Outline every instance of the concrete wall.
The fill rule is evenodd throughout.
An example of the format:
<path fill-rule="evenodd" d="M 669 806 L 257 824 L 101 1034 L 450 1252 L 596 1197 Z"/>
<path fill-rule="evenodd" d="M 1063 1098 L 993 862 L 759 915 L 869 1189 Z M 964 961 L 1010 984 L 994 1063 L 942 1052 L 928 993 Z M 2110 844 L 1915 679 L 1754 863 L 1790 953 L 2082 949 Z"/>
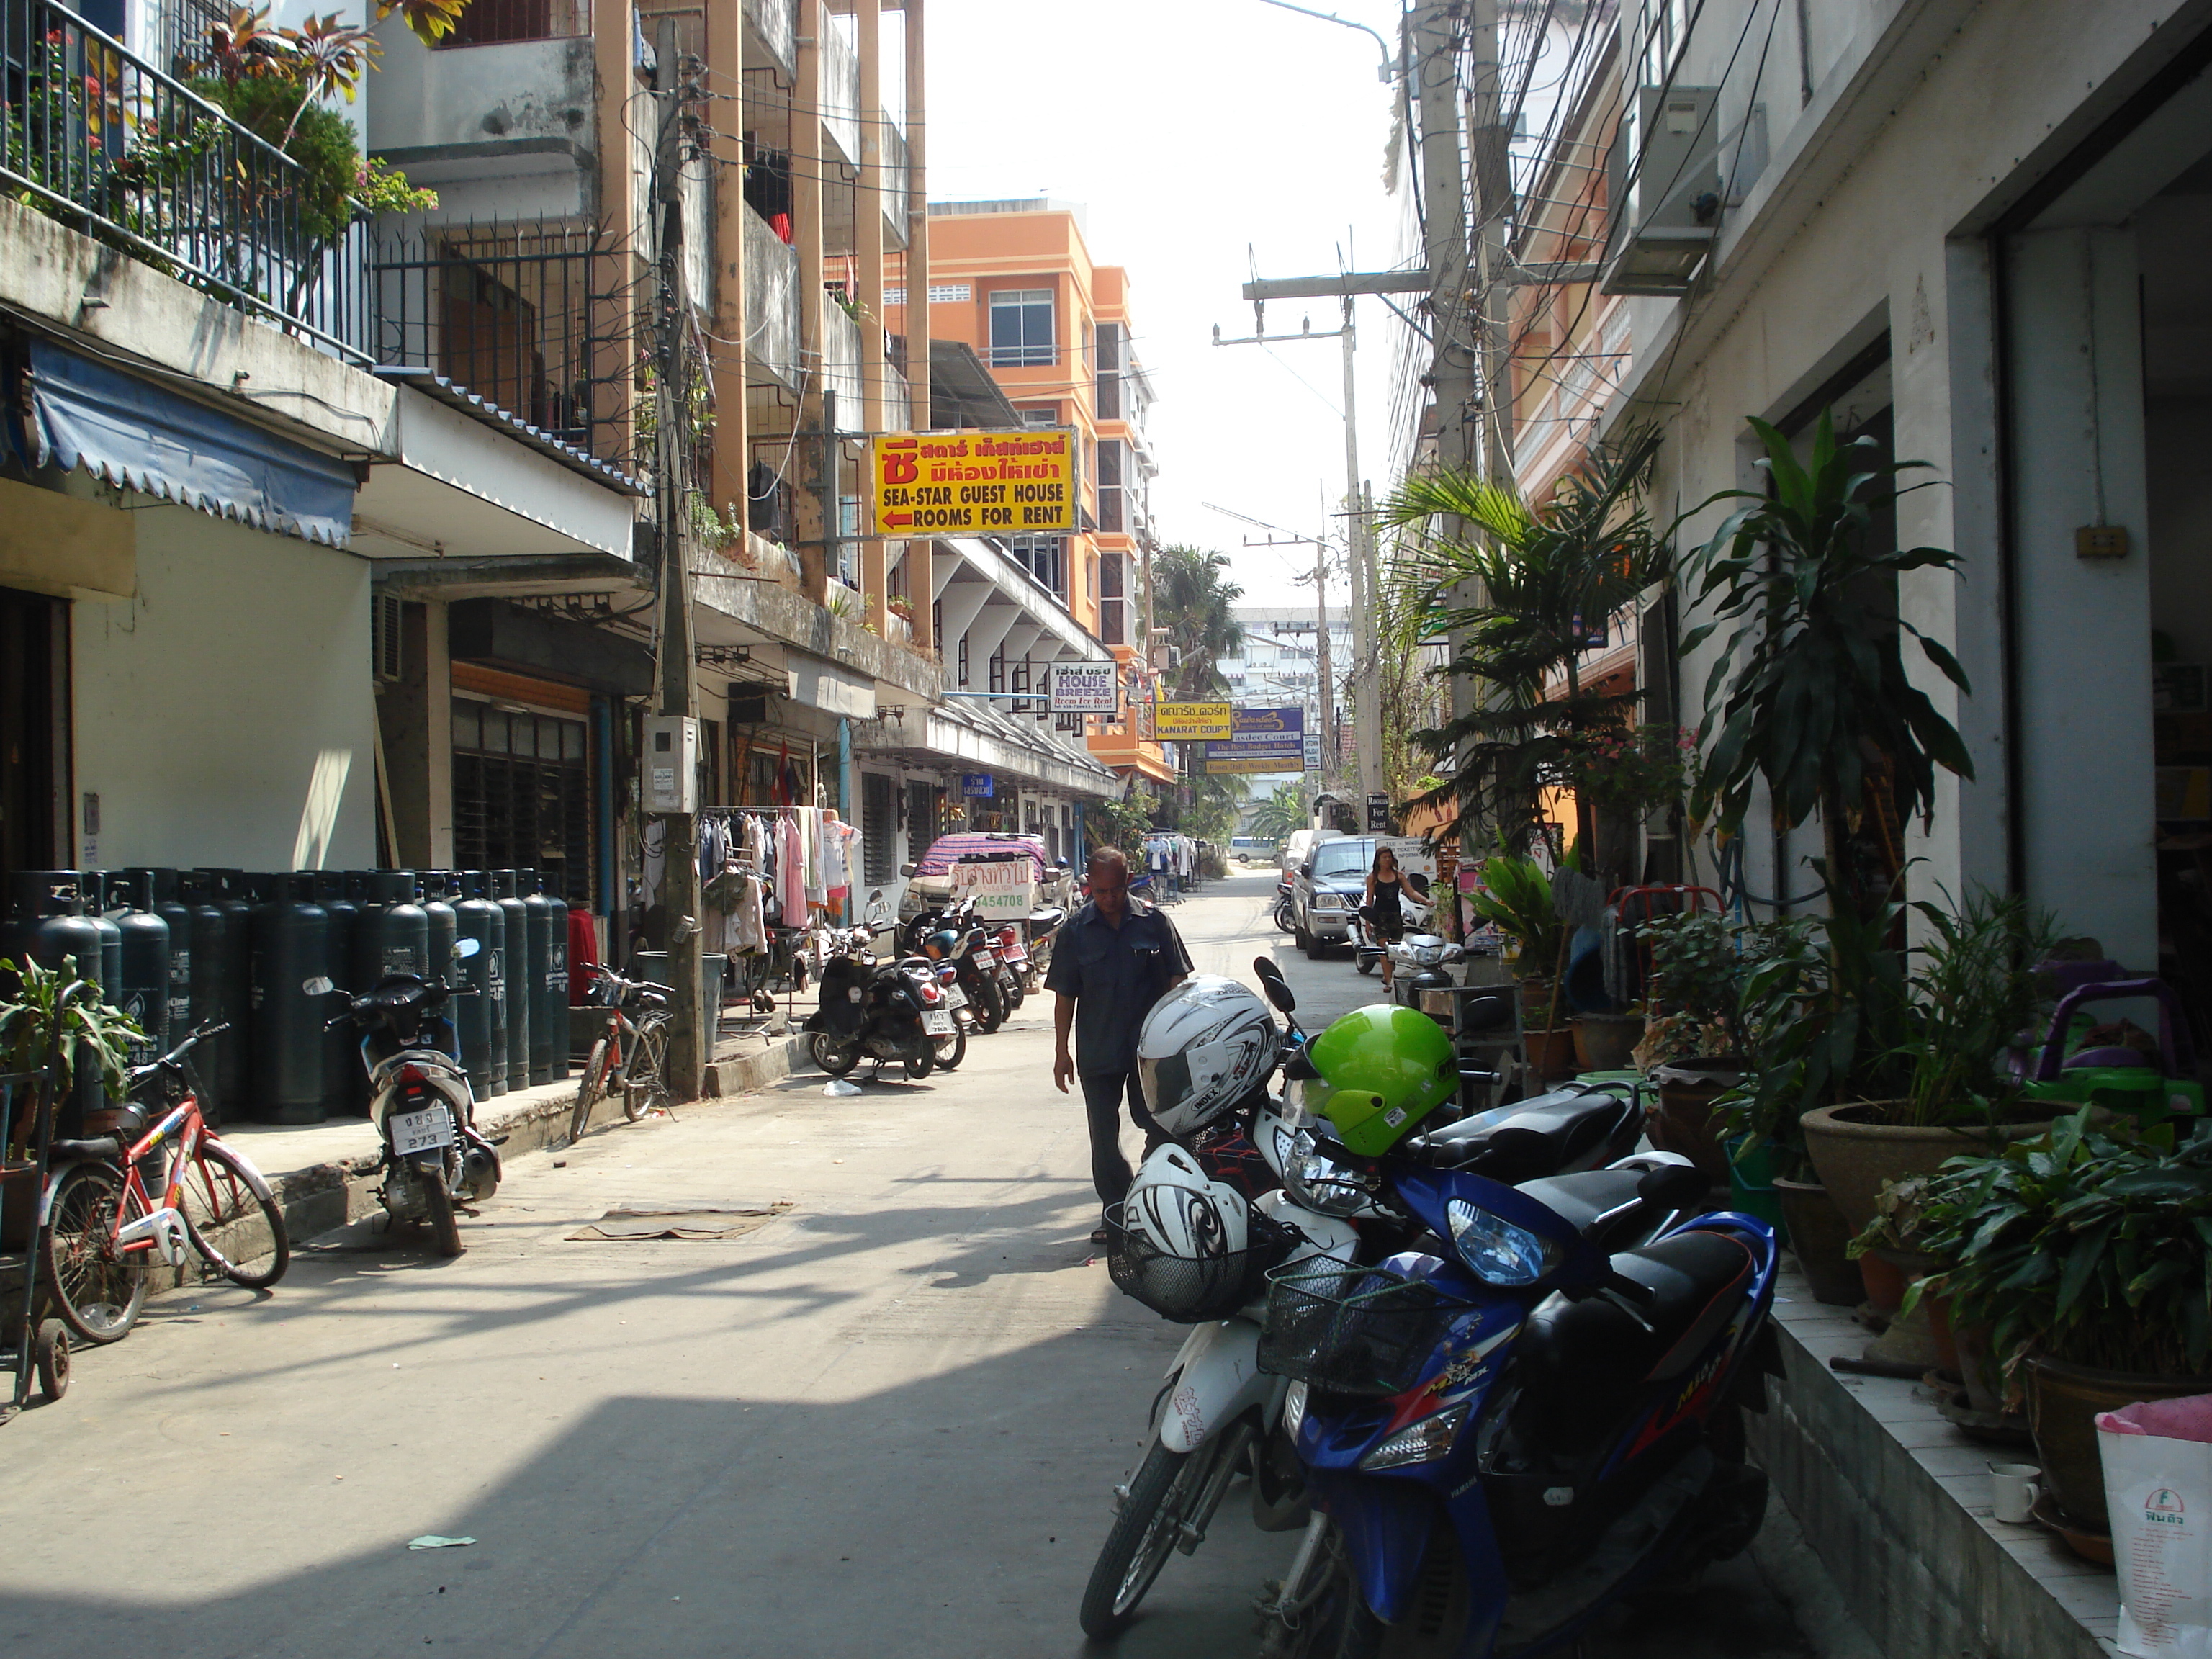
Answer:
<path fill-rule="evenodd" d="M 84 865 L 216 866 L 262 870 L 372 865 L 375 851 L 368 564 L 351 555 L 252 530 L 186 509 L 159 506 L 138 513 L 138 593 L 131 602 L 74 604 L 71 632 L 76 791 L 100 796 L 100 834 L 77 854 Z"/>

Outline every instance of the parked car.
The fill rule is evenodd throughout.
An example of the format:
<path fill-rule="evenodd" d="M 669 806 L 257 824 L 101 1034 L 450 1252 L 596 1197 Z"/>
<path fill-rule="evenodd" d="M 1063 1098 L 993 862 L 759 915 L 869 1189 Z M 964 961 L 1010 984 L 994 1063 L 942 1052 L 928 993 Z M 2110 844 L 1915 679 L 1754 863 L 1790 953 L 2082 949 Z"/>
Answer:
<path fill-rule="evenodd" d="M 1334 836 L 1314 843 L 1293 872 L 1291 902 L 1294 940 L 1311 957 L 1320 957 L 1330 946 L 1352 943 L 1353 916 L 1364 898 L 1365 882 L 1379 845 L 1394 850 L 1402 871 L 1434 881 L 1433 855 L 1423 852 L 1419 838 Z"/>
<path fill-rule="evenodd" d="M 1305 829 L 1294 831 L 1283 843 L 1279 856 L 1279 867 L 1286 872 L 1295 872 L 1315 847 L 1323 842 L 1340 838 L 1340 832 L 1330 830 Z"/>

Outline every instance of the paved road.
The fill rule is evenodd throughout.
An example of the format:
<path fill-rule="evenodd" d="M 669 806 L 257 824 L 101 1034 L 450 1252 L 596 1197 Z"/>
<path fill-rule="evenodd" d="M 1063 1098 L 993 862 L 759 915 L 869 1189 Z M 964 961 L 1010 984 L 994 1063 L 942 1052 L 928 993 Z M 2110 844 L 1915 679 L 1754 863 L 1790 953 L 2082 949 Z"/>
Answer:
<path fill-rule="evenodd" d="M 1079 1109 L 1049 1086 L 1049 1025 L 1036 1001 L 955 1073 L 824 1098 L 819 1076 L 516 1160 L 500 1198 L 465 1229 L 469 1254 L 448 1263 L 361 1228 L 319 1242 L 269 1297 L 214 1287 L 161 1304 L 125 1344 L 83 1357 L 70 1397 L 0 1429 L 0 1652 L 72 1656 L 135 1645 L 185 1656 L 381 1656 L 430 1650 L 490 1656 L 890 1655 L 1006 1659 L 1084 1651 L 1073 1611 L 1177 1333 L 1114 1294 L 1085 1243 L 1096 1216 Z M 1285 1565 L 1290 1540 L 1244 1528 L 1227 1515 L 1195 1559 L 1174 1560 L 1120 1652 L 1135 1659 L 1248 1652 L 1251 1594 Z M 1748 1562 L 1603 1659 L 1774 1659 L 1807 1650 Z M 1265 921 L 1271 880 L 1259 874 L 1218 884 L 1175 912 L 1202 967 L 1228 969 L 1270 945 L 1316 1017 L 1358 1003 L 1367 986 L 1342 958 L 1308 964 Z M 738 1239 L 616 1243 L 572 1237 L 609 1210 L 757 1207 L 793 1206 Z M 409 1552 L 421 1534 L 473 1537 L 465 1548 Z"/>

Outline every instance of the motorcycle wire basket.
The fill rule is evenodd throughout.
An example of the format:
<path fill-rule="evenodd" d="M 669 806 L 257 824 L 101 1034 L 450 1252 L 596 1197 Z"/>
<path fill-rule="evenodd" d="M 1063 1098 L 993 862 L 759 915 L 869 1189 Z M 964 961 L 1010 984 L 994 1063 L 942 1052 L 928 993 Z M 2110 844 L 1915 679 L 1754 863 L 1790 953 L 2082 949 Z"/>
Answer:
<path fill-rule="evenodd" d="M 1110 1279 L 1120 1290 L 1170 1322 L 1194 1324 L 1229 1318 L 1264 1292 L 1269 1272 L 1281 1263 L 1298 1240 L 1298 1236 L 1255 1209 L 1248 1213 L 1246 1249 L 1199 1259 L 1172 1254 L 1124 1224 L 1122 1206 L 1116 1204 L 1105 1210 L 1106 1256 Z"/>
<path fill-rule="evenodd" d="M 1312 1389 L 1343 1395 L 1376 1397 L 1396 1395 L 1413 1387 L 1450 1321 L 1468 1305 L 1429 1283 L 1368 1267 L 1332 1266 L 1313 1272 L 1302 1265 L 1272 1278 L 1257 1358 L 1260 1370 L 1304 1382 Z"/>

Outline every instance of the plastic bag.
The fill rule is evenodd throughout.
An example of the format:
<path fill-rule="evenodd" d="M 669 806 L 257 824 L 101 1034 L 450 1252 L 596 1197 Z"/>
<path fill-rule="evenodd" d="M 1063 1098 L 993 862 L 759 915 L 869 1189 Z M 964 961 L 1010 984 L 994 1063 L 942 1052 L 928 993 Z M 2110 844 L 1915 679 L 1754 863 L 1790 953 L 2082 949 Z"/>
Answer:
<path fill-rule="evenodd" d="M 2122 1606 L 2117 1642 L 2120 1652 L 2143 1659 L 2212 1659 L 2212 1395 L 2134 1404 L 2097 1416 L 2096 1422 Z"/>

